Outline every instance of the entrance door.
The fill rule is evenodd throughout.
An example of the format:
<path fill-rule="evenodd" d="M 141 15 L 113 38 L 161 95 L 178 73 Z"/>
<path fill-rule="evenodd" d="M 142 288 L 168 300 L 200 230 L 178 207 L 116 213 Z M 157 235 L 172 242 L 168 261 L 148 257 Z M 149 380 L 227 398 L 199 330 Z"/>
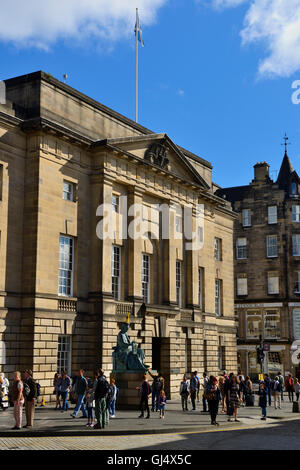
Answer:
<path fill-rule="evenodd" d="M 154 337 L 152 340 L 152 369 L 162 373 L 162 375 L 165 380 L 165 392 L 168 399 L 170 396 L 170 338 L 161 338 Z"/>

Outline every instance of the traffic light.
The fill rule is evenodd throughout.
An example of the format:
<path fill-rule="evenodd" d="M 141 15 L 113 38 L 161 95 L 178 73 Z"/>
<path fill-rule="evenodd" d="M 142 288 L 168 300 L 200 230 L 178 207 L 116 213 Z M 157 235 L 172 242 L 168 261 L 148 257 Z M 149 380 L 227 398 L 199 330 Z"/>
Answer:
<path fill-rule="evenodd" d="M 261 364 L 264 360 L 264 352 L 262 348 L 257 348 L 257 363 Z"/>

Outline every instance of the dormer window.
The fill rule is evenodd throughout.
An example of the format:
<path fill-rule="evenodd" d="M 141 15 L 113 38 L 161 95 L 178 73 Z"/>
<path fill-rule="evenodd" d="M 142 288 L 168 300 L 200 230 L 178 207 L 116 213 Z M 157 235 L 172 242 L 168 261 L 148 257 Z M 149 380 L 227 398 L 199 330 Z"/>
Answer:
<path fill-rule="evenodd" d="M 296 182 L 292 182 L 291 185 L 290 192 L 291 190 L 290 194 L 293 195 L 297 195 L 298 193 L 297 189 L 297 185 Z"/>

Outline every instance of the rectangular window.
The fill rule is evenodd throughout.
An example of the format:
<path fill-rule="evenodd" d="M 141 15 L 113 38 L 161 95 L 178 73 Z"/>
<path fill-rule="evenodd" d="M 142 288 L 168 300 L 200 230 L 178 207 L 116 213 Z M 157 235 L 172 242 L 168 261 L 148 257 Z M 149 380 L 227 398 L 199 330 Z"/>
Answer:
<path fill-rule="evenodd" d="M 219 337 L 218 355 L 218 369 L 220 370 L 224 370 L 225 368 L 225 348 L 226 347 L 222 346 L 222 339 L 223 338 Z"/>
<path fill-rule="evenodd" d="M 115 246 L 112 246 L 112 264 L 111 268 L 112 284 L 112 294 L 114 299 L 116 300 L 120 300 L 121 292 L 121 248 L 118 246 L 113 245 Z"/>
<path fill-rule="evenodd" d="M 271 236 L 267 236 L 266 240 L 267 248 L 267 257 L 277 257 L 278 255 L 277 236 L 275 235 L 269 235 Z"/>
<path fill-rule="evenodd" d="M 300 271 L 296 271 L 295 274 L 295 280 L 294 293 L 300 293 Z"/>
<path fill-rule="evenodd" d="M 268 224 L 277 224 L 277 206 L 269 206 L 268 209 Z"/>
<path fill-rule="evenodd" d="M 74 191 L 75 186 L 74 183 L 67 181 L 64 180 L 63 183 L 63 199 L 69 201 L 74 202 L 74 198 L 75 190 Z"/>
<path fill-rule="evenodd" d="M 142 258 L 142 295 L 144 303 L 150 303 L 150 256 L 143 253 Z"/>
<path fill-rule="evenodd" d="M 245 238 L 237 238 L 236 245 L 236 258 L 239 259 L 247 259 L 247 239 Z"/>
<path fill-rule="evenodd" d="M 237 277 L 237 295 L 245 296 L 248 295 L 247 278 L 246 274 L 239 274 Z"/>
<path fill-rule="evenodd" d="M 176 301 L 179 307 L 182 307 L 182 288 L 181 290 L 182 284 L 181 286 L 182 280 L 182 275 L 181 271 L 182 267 L 182 263 L 180 261 L 176 261 Z"/>
<path fill-rule="evenodd" d="M 246 332 L 247 338 L 255 339 L 259 339 L 259 337 L 262 333 L 262 316 L 260 312 L 252 311 L 254 312 L 247 312 L 246 315 L 246 321 L 247 327 Z"/>
<path fill-rule="evenodd" d="M 300 222 L 300 205 L 293 205 L 292 208 L 292 221 L 295 222 Z"/>
<path fill-rule="evenodd" d="M 264 338 L 273 339 L 279 339 L 281 335 L 280 328 L 280 314 L 276 311 L 266 311 L 264 315 Z"/>
<path fill-rule="evenodd" d="M 204 268 L 200 267 L 198 267 L 198 298 L 199 306 L 201 310 L 204 310 Z"/>
<path fill-rule="evenodd" d="M 279 277 L 278 273 L 274 272 L 269 272 L 268 275 L 268 294 L 279 294 Z"/>
<path fill-rule="evenodd" d="M 294 234 L 292 237 L 292 244 L 293 256 L 300 256 L 300 234 Z"/>
<path fill-rule="evenodd" d="M 176 232 L 178 233 L 182 233 L 182 216 L 176 215 Z"/>
<path fill-rule="evenodd" d="M 222 281 L 219 279 L 215 279 L 215 311 L 216 315 L 221 316 L 222 314 Z"/>
<path fill-rule="evenodd" d="M 57 361 L 57 370 L 60 374 L 62 370 L 66 370 L 68 375 L 71 375 L 72 362 L 71 357 L 72 352 L 71 349 L 71 335 L 59 335 L 58 338 Z"/>
<path fill-rule="evenodd" d="M 215 260 L 221 261 L 221 239 L 217 238 L 215 238 L 214 241 L 214 256 Z"/>
<path fill-rule="evenodd" d="M 114 212 L 119 213 L 120 211 L 120 199 L 118 195 L 113 194 L 112 197 L 112 208 Z"/>
<path fill-rule="evenodd" d="M 73 296 L 73 269 L 74 241 L 73 237 L 70 237 L 63 235 L 60 236 L 59 259 L 59 271 L 58 294 L 66 296 Z"/>
<path fill-rule="evenodd" d="M 251 210 L 249 209 L 243 209 L 242 212 L 242 223 L 243 227 L 251 226 Z"/>

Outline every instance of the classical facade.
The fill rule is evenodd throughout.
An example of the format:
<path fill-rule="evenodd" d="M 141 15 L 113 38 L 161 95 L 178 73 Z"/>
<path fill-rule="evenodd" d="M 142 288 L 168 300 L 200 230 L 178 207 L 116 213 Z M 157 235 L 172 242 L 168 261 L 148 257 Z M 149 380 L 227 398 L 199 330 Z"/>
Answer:
<path fill-rule="evenodd" d="M 16 369 L 32 368 L 45 396 L 51 398 L 53 374 L 64 367 L 73 375 L 81 366 L 89 377 L 95 368 L 103 367 L 107 375 L 112 371 L 112 351 L 120 325 L 130 312 L 130 337 L 145 351 L 146 361 L 155 370 L 161 370 L 167 380 L 169 396 L 176 395 L 183 373 L 196 369 L 200 372 L 218 373 L 220 369 L 236 370 L 236 330 L 234 314 L 232 238 L 235 216 L 228 202 L 214 194 L 216 189 L 211 180 L 212 164 L 176 145 L 166 134 L 156 134 L 42 72 L 5 80 L 7 102 L 0 109 L 0 233 L 0 335 L 1 345 L 0 368 L 10 376 Z"/>
<path fill-rule="evenodd" d="M 234 210 L 240 215 L 235 224 L 234 242 L 235 258 L 235 307 L 239 320 L 238 351 L 239 365 L 241 369 L 254 378 L 256 378 L 261 369 L 257 361 L 257 348 L 260 344 L 260 340 L 264 341 L 265 356 L 262 370 L 273 376 L 279 372 L 299 375 L 300 371 L 299 366 L 291 359 L 296 347 L 294 341 L 300 339 L 300 182 L 297 172 L 293 170 L 287 151 L 285 153 L 277 180 L 273 181 L 269 174 L 269 166 L 266 162 L 258 163 L 254 166 L 254 178 L 249 185 L 218 190 L 217 194 L 232 203 Z"/>

